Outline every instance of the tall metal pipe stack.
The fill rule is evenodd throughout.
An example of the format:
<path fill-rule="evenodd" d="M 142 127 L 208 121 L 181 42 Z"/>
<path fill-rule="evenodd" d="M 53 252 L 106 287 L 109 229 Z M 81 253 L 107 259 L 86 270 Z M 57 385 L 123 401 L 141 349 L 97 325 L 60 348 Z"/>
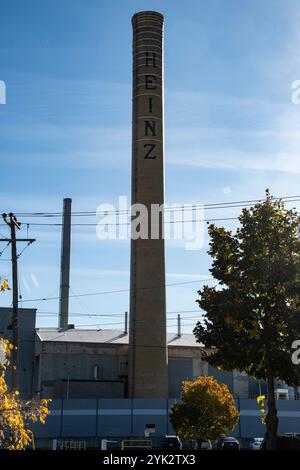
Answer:
<path fill-rule="evenodd" d="M 63 218 L 61 246 L 61 257 L 60 280 L 59 314 L 59 328 L 64 330 L 68 328 L 69 316 L 69 301 L 70 267 L 71 234 L 71 212 L 72 198 L 65 198 L 63 202 Z"/>

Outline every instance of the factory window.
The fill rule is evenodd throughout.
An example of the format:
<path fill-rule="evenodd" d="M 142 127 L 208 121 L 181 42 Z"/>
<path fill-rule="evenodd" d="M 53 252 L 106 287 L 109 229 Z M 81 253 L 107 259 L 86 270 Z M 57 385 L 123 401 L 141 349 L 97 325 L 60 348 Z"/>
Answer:
<path fill-rule="evenodd" d="M 93 376 L 94 380 L 96 380 L 100 379 L 100 369 L 99 365 L 94 365 L 93 368 Z"/>

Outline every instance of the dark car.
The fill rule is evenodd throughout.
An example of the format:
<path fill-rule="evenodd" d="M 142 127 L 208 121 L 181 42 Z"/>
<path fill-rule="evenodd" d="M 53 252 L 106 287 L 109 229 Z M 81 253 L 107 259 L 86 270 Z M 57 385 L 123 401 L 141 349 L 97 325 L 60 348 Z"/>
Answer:
<path fill-rule="evenodd" d="M 182 444 L 178 436 L 165 436 L 162 441 L 162 449 L 165 450 L 173 449 L 176 450 L 182 450 Z"/>
<path fill-rule="evenodd" d="M 220 450 L 238 450 L 240 449 L 240 445 L 238 440 L 234 437 L 224 437 L 219 440 L 217 444 L 217 449 Z"/>

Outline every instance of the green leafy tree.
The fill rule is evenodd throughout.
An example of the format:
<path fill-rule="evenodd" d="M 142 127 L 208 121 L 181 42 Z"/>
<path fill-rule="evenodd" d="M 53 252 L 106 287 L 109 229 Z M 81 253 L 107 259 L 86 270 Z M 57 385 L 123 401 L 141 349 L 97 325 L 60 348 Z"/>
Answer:
<path fill-rule="evenodd" d="M 200 298 L 197 302 L 204 311 L 203 321 L 197 323 L 194 333 L 197 339 L 210 352 L 205 355 L 210 364 L 225 370 L 240 369 L 259 379 L 266 380 L 268 387 L 266 425 L 267 449 L 276 448 L 276 441 L 278 422 L 274 388 L 274 378 L 292 385 L 300 385 L 300 367 L 293 364 L 291 358 L 291 347 L 294 340 L 300 339 L 300 306 L 299 297 L 300 249 L 297 235 L 298 225 L 298 218 L 295 211 L 285 209 L 283 202 L 274 200 L 267 191 L 265 200 L 249 209 L 244 209 L 239 219 L 240 225 L 235 234 L 215 225 L 209 225 L 210 245 L 209 253 L 213 260 L 211 274 L 219 281 L 219 285 L 215 287 L 204 286 L 199 292 Z"/>
<path fill-rule="evenodd" d="M 179 437 L 188 440 L 197 440 L 200 450 L 201 446 L 201 442 L 208 439 L 214 441 L 224 435 L 235 427 L 239 418 L 239 414 L 235 406 L 233 397 L 225 384 L 220 384 L 212 377 L 200 377 L 193 381 L 184 381 L 182 384 L 182 403 L 176 403 L 172 405 L 170 417 L 171 423 Z"/>

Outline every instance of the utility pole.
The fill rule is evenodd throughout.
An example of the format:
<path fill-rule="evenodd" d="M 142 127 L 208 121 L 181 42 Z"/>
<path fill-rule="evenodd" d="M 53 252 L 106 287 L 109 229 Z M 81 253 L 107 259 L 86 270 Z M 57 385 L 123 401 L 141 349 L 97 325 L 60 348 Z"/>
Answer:
<path fill-rule="evenodd" d="M 18 389 L 19 353 L 19 332 L 18 309 L 18 301 L 19 297 L 18 290 L 18 273 L 17 262 L 18 258 L 17 253 L 17 242 L 28 242 L 28 245 L 34 242 L 36 239 L 16 239 L 16 229 L 20 230 L 21 225 L 17 220 L 16 216 L 12 213 L 7 214 L 3 213 L 2 216 L 5 222 L 10 228 L 10 239 L 1 239 L 0 241 L 8 242 L 11 246 L 12 275 L 13 289 L 13 295 L 12 322 L 11 326 L 12 332 L 12 343 L 14 347 L 12 351 L 12 390 Z"/>

